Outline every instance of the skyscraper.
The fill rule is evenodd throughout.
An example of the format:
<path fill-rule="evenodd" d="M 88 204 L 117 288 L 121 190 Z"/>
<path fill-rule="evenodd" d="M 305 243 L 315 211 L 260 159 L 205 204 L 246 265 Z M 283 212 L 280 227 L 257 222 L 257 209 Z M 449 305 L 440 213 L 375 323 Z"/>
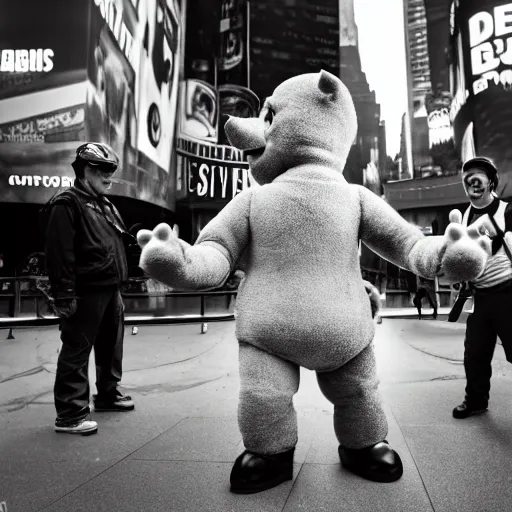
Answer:
<path fill-rule="evenodd" d="M 250 0 L 250 87 L 261 98 L 270 95 L 277 85 L 290 77 L 300 74 L 319 71 L 323 69 L 339 76 L 339 0 Z"/>
<path fill-rule="evenodd" d="M 430 71 L 427 36 L 427 21 L 424 0 L 407 0 L 407 10 L 406 25 L 408 44 L 407 60 L 408 70 L 411 76 L 412 84 L 411 96 L 412 95 L 414 113 L 416 117 L 420 115 L 426 115 L 424 108 L 425 106 L 425 94 L 431 90 Z"/>
<path fill-rule="evenodd" d="M 379 141 L 379 137 L 386 134 L 380 130 L 380 105 L 376 102 L 375 93 L 370 87 L 365 74 L 362 69 L 358 45 L 358 32 L 355 20 L 354 5 L 353 1 L 345 0 L 340 4 L 340 67 L 339 76 L 351 93 L 356 110 L 358 121 L 358 134 L 348 158 L 344 173 L 348 182 L 361 184 L 365 183 L 364 173 L 370 171 L 374 166 L 379 169 L 379 148 L 385 147 Z"/>
<path fill-rule="evenodd" d="M 410 137 L 406 134 L 405 154 L 402 155 L 402 159 L 412 177 L 419 175 L 422 167 L 431 166 L 431 158 L 429 152 L 429 133 L 427 111 L 425 105 L 426 94 L 431 90 L 430 69 L 427 34 L 427 21 L 424 0 L 404 0 L 404 14 L 407 64 L 406 69 L 408 81 L 408 101 Z M 409 129 L 405 122 L 405 130 Z M 412 163 L 413 169 L 408 169 Z"/>

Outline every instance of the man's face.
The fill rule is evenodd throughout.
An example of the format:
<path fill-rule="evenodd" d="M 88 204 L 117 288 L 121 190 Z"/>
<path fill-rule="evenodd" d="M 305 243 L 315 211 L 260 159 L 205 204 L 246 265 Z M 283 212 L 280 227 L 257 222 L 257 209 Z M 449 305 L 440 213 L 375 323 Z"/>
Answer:
<path fill-rule="evenodd" d="M 462 174 L 463 185 L 466 193 L 470 200 L 477 200 L 486 199 L 491 196 L 490 183 L 489 177 L 487 175 L 481 168 L 472 168 Z"/>
<path fill-rule="evenodd" d="M 97 194 L 102 195 L 106 194 L 112 185 L 112 177 L 115 171 L 105 170 L 87 165 L 84 172 L 84 176 L 87 181 L 91 187 Z"/>

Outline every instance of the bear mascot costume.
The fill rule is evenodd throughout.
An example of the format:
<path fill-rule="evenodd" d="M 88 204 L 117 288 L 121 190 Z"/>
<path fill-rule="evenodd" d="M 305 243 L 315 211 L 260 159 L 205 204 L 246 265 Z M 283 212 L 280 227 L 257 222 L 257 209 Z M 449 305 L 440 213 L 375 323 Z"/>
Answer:
<path fill-rule="evenodd" d="M 453 283 L 472 279 L 483 271 L 489 251 L 489 239 L 460 225 L 460 212 L 451 212 L 451 223 L 443 236 L 425 237 L 383 200 L 364 187 L 347 183 L 342 173 L 358 128 L 353 101 L 345 85 L 331 73 L 323 71 L 294 77 L 282 83 L 265 102 L 258 118 L 230 118 L 224 126 L 231 145 L 246 152 L 253 179 L 258 183 L 238 194 L 206 225 L 193 246 L 178 238 L 169 225 L 160 223 L 153 231 L 143 230 L 137 234 L 142 251 L 139 265 L 148 275 L 177 289 L 202 290 L 219 288 L 234 270 L 244 270 L 245 276 L 240 284 L 236 304 L 236 335 L 239 345 L 240 392 L 238 414 L 239 426 L 246 450 L 235 460 L 230 479 L 232 493 L 253 493 L 268 489 L 293 478 L 294 451 L 297 441 L 297 418 L 293 403 L 294 394 L 298 391 L 300 366 L 315 371 L 320 390 L 334 406 L 334 429 L 339 445 L 339 454 L 343 467 L 364 478 L 382 483 L 398 480 L 403 472 L 400 456 L 386 443 L 387 424 L 378 389 L 373 342 L 375 328 L 369 291 L 363 283 L 358 254 L 360 241 L 391 263 L 427 278 L 443 275 Z"/>

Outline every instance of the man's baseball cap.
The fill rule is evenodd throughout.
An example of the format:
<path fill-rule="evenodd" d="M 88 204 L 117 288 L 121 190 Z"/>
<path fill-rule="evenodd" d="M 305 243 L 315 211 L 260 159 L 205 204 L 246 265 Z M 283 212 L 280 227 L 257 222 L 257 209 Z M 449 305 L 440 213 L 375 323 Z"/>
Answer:
<path fill-rule="evenodd" d="M 475 157 L 466 161 L 463 165 L 462 169 L 462 173 L 466 172 L 472 169 L 478 168 L 484 171 L 488 177 L 491 183 L 491 189 L 496 190 L 499 180 L 498 172 L 497 168 L 492 160 L 486 157 Z"/>
<path fill-rule="evenodd" d="M 475 157 L 468 160 L 464 163 L 462 168 L 462 172 L 466 172 L 471 169 L 478 168 L 484 170 L 489 177 L 497 175 L 498 171 L 495 165 L 491 159 L 484 157 Z"/>

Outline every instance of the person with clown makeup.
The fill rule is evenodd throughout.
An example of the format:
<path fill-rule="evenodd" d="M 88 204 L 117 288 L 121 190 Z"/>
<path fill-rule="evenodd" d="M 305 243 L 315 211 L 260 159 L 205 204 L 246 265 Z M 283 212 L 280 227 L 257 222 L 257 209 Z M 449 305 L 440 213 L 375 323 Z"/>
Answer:
<path fill-rule="evenodd" d="M 487 411 L 490 393 L 490 383 L 492 371 L 491 364 L 498 336 L 501 341 L 508 361 L 512 363 L 512 266 L 509 247 L 507 241 L 512 229 L 512 204 L 507 203 L 498 198 L 496 191 L 499 180 L 498 171 L 492 160 L 484 157 L 475 157 L 465 162 L 462 168 L 462 180 L 465 192 L 471 204 L 462 216 L 463 227 L 471 226 L 482 234 L 486 234 L 492 239 L 492 253 L 481 275 L 467 285 L 474 298 L 474 310 L 467 320 L 464 348 L 464 363 L 467 382 L 464 401 L 453 410 L 453 418 L 462 419 Z"/>

